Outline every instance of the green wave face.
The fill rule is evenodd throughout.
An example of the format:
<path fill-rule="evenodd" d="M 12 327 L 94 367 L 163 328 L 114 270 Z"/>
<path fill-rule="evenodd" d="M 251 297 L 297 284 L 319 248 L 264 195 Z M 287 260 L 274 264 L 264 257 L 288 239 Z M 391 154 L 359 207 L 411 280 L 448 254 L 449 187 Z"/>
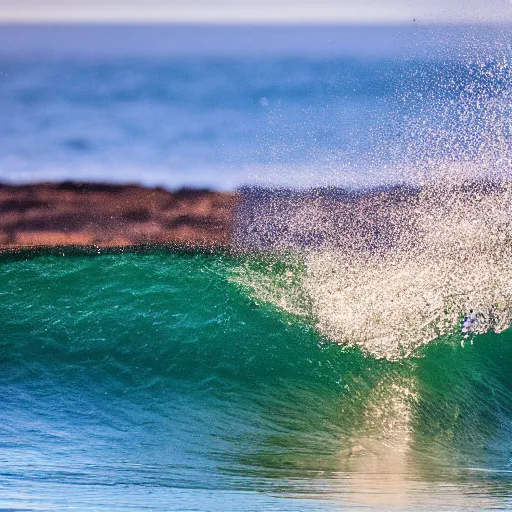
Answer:
<path fill-rule="evenodd" d="M 154 252 L 150 254 L 126 254 L 64 257 L 50 254 L 27 259 L 3 260 L 0 269 L 0 374 L 4 413 L 0 431 L 3 468 L 0 472 L 0 486 L 10 481 L 43 497 L 41 484 L 59 481 L 80 495 L 85 484 L 101 486 L 123 481 L 127 489 L 150 485 L 157 488 L 270 492 L 272 496 L 298 496 L 369 505 L 409 506 L 422 496 L 434 506 L 450 503 L 454 509 L 479 502 L 482 507 L 505 503 L 510 482 L 512 447 L 512 341 L 510 331 L 483 334 L 466 339 L 453 330 L 400 359 L 377 358 L 358 344 L 333 343 L 318 327 L 318 319 L 307 285 L 307 262 L 289 257 L 275 258 Z M 319 510 L 326 501 L 314 501 Z"/>

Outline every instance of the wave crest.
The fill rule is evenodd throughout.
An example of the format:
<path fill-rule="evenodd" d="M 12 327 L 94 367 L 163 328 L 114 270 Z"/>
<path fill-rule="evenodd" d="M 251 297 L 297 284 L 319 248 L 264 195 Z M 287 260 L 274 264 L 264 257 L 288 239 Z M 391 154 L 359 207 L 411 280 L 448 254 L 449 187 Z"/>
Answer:
<path fill-rule="evenodd" d="M 281 280 L 253 268 L 239 275 L 239 282 L 247 284 L 257 299 L 266 301 L 295 314 L 310 315 L 319 331 L 338 343 L 360 346 L 365 352 L 392 360 L 413 353 L 419 347 L 440 336 L 459 331 L 462 317 L 474 310 L 480 321 L 476 332 L 493 330 L 498 333 L 510 326 L 512 297 L 512 252 L 510 247 L 510 181 L 467 182 L 453 187 L 442 180 L 417 189 L 398 188 L 348 196 L 318 191 L 291 194 L 265 192 L 254 199 L 246 199 L 244 216 L 251 218 L 249 229 L 238 231 L 240 246 L 265 252 L 270 259 L 286 259 L 292 252 L 301 264 L 295 264 L 294 271 L 287 270 Z M 251 214 L 251 209 L 266 213 L 259 216 Z M 286 272 L 294 277 L 286 284 Z"/>

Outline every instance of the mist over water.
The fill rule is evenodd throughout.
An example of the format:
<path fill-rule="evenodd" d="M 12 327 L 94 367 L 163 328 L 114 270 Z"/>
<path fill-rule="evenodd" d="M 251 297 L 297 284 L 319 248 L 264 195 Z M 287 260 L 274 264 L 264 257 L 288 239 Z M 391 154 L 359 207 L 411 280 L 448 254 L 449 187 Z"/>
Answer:
<path fill-rule="evenodd" d="M 330 196 L 328 191 L 284 197 L 267 192 L 265 200 L 247 198 L 241 225 L 250 227 L 239 232 L 241 246 L 255 248 L 266 253 L 272 268 L 272 261 L 289 261 L 289 269 L 276 280 L 247 266 L 241 267 L 238 279 L 250 288 L 256 298 L 274 303 L 277 307 L 315 320 L 318 329 L 329 338 L 343 344 L 355 344 L 374 356 L 392 358 L 408 356 L 420 346 L 448 333 L 461 333 L 461 324 L 465 314 L 474 313 L 479 320 L 472 331 L 481 333 L 491 330 L 499 333 L 510 326 L 511 274 L 509 192 L 507 183 L 471 183 L 467 189 L 441 184 L 431 185 L 414 190 L 404 188 L 386 192 L 376 192 L 355 196 Z M 250 217 L 254 222 L 243 224 Z"/>

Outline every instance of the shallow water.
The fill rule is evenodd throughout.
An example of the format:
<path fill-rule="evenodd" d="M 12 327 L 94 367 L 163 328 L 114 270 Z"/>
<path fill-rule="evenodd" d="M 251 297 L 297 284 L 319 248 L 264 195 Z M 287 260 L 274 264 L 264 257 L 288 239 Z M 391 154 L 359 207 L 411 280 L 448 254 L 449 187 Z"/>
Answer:
<path fill-rule="evenodd" d="M 478 335 L 461 347 L 461 334 L 454 332 L 421 347 L 408 357 L 393 361 L 373 357 L 357 346 L 337 345 L 317 331 L 314 317 L 300 316 L 257 298 L 239 280 L 241 270 L 256 265 L 254 257 L 172 253 L 155 251 L 148 254 L 127 253 L 92 256 L 41 254 L 37 257 L 3 258 L 0 269 L 1 392 L 4 416 L 0 426 L 0 507 L 7 509 L 49 510 L 72 508 L 76 510 L 338 510 L 343 509 L 454 510 L 508 508 L 512 506 L 512 414 L 511 331 Z M 277 281 L 276 260 L 267 275 Z M 261 255 L 258 272 L 268 264 Z"/>

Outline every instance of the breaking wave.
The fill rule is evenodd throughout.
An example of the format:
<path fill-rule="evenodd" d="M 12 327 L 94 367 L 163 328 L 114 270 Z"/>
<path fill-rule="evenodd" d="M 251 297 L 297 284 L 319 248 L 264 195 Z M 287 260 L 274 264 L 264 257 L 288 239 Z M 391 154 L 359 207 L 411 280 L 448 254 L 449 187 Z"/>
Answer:
<path fill-rule="evenodd" d="M 511 72 L 508 59 L 494 56 L 476 62 L 460 63 L 447 74 L 440 66 L 436 84 L 401 94 L 399 101 L 410 102 L 414 116 L 402 120 L 403 135 L 392 146 L 373 155 L 373 164 L 367 171 L 375 176 L 376 186 L 361 191 L 327 187 L 304 191 L 247 187 L 241 191 L 244 198 L 239 211 L 236 241 L 239 250 L 264 254 L 268 261 L 294 261 L 295 270 L 288 270 L 283 282 L 274 283 L 249 267 L 241 268 L 235 279 L 247 287 L 257 300 L 270 301 L 278 307 L 308 317 L 322 334 L 339 343 L 358 346 L 376 357 L 394 359 L 409 355 L 425 344 L 446 334 L 458 334 L 464 317 L 471 318 L 472 327 L 468 337 L 491 330 L 499 333 L 510 326 L 511 318 L 512 281 L 511 222 L 512 155 L 510 120 Z M 388 168 L 394 168 L 394 182 L 378 186 L 379 175 L 389 178 Z"/>

